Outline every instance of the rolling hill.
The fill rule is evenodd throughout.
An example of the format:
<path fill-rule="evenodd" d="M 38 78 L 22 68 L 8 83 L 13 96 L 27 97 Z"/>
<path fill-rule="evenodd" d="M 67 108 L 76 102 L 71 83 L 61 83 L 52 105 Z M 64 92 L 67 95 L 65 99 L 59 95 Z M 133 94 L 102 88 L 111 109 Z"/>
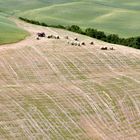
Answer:
<path fill-rule="evenodd" d="M 25 23 L 20 21 L 16 21 L 17 25 L 31 33 L 31 36 L 18 43 L 0 46 L 0 127 L 0 140 L 18 140 L 20 139 L 29 140 L 33 139 L 38 140 L 116 140 L 139 140 L 140 120 L 140 51 L 135 49 L 117 45 L 105 43 L 95 39 L 63 30 L 38 26 Z M 39 31 L 43 31 L 48 35 L 59 35 L 60 39 L 49 39 L 46 37 L 36 41 L 36 33 Z M 77 37 L 80 43 L 84 41 L 86 45 L 78 46 L 73 46 L 68 42 L 73 42 L 75 37 Z M 100 50 L 101 46 L 111 47 L 115 50 Z M 95 45 L 89 45 L 92 40 Z M 66 34 L 70 39 L 65 39 Z"/>
<path fill-rule="evenodd" d="M 32 1 L 22 0 L 0 0 L 0 140 L 140 140 L 140 50 L 120 45 L 111 44 L 86 36 L 65 30 L 56 28 L 39 26 L 27 23 L 16 18 L 21 16 L 51 24 L 58 24 L 67 25 L 76 24 L 84 28 L 89 27 L 97 28 L 105 31 L 108 33 L 117 33 L 121 36 L 127 37 L 140 35 L 139 26 L 140 19 L 139 17 L 140 9 L 138 5 L 140 2 L 137 0 L 76 0 L 36 0 Z M 44 32 L 47 36 L 38 38 L 37 33 Z M 54 36 L 49 39 L 48 36 Z M 102 48 L 108 48 L 104 51 Z M 31 35 L 25 38 L 29 34 Z"/>
<path fill-rule="evenodd" d="M 140 20 L 139 13 L 140 15 L 140 10 L 138 6 L 140 3 L 138 0 L 132 1 L 113 1 L 111 2 L 95 0 L 86 0 L 82 1 L 72 2 L 60 4 L 54 4 L 50 6 L 45 7 L 28 11 L 22 14 L 21 15 L 28 18 L 37 20 L 45 22 L 49 24 L 55 24 L 70 25 L 75 24 L 80 26 L 84 28 L 89 27 L 98 28 L 96 29 L 102 30 L 108 33 L 113 33 L 118 34 L 122 37 L 126 37 L 137 36 L 140 34 L 140 31 L 137 29 L 140 29 Z"/>
<path fill-rule="evenodd" d="M 89 27 L 96 28 L 105 32 L 109 33 L 120 34 L 118 35 L 122 37 L 126 37 L 139 36 L 140 34 L 140 30 L 139 32 L 140 26 L 140 7 L 139 9 L 140 1 L 138 0 L 109 0 L 111 1 L 105 0 L 55 0 L 51 1 L 45 0 L 37 0 L 33 1 L 21 0 L 20 1 L 16 0 L 11 1 L 7 0 L 4 1 L 0 0 L 0 9 L 6 12 L 19 16 L 23 16 L 23 17 L 44 22 L 48 24 L 53 24 L 70 25 L 74 24 L 78 25 L 84 29 L 85 28 Z"/>

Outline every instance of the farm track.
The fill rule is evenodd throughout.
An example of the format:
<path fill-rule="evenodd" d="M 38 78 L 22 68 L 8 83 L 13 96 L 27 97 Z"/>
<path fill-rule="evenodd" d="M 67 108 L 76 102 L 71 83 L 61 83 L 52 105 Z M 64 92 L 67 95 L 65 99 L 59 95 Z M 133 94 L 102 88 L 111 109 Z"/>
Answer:
<path fill-rule="evenodd" d="M 135 49 L 122 46 L 105 43 L 91 38 L 66 31 L 59 29 L 47 28 L 29 24 L 16 20 L 17 25 L 23 28 L 29 32 L 31 36 L 20 42 L 15 44 L 4 45 L 0 46 L 0 129 L 0 140 L 53 140 L 140 140 L 140 57 L 140 51 Z M 61 39 L 57 40 L 44 38 L 40 40 L 36 40 L 36 32 L 44 31 L 47 34 L 59 35 Z M 70 46 L 64 38 L 67 34 L 70 38 L 70 42 L 75 36 L 81 41 L 86 42 L 87 46 Z M 104 51 L 99 49 L 103 46 L 112 47 L 116 49 L 112 51 L 110 50 Z M 88 45 L 90 41 L 94 41 L 95 45 L 92 46 Z"/>

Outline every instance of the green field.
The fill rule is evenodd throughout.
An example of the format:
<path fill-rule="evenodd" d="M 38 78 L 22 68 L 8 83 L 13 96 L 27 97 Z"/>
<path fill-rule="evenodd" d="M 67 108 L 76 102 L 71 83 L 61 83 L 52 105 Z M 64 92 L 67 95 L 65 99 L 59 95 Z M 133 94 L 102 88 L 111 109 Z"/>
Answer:
<path fill-rule="evenodd" d="M 23 29 L 20 29 L 11 21 L 4 15 L 2 14 L 0 14 L 0 45 L 3 44 L 12 43 L 16 42 L 25 38 L 28 34 L 27 32 L 22 30 Z"/>
<path fill-rule="evenodd" d="M 65 25 L 70 25 L 74 24 L 78 25 L 84 29 L 85 28 L 89 27 L 96 28 L 99 30 L 105 31 L 107 33 L 111 33 L 120 34 L 118 35 L 122 37 L 126 37 L 139 36 L 140 34 L 140 9 L 139 4 L 140 6 L 140 1 L 138 0 L 109 0 L 111 1 L 105 0 L 52 0 L 54 1 L 48 0 L 37 0 L 31 1 L 23 0 L 19 1 L 15 0 L 12 1 L 8 0 L 2 1 L 4 0 L 0 0 L 0 7 L 1 11 L 12 14 L 12 15 L 21 16 L 31 19 L 36 20 L 50 24 L 56 25 L 60 24 Z"/>
<path fill-rule="evenodd" d="M 31 19 L 37 20 L 51 24 L 71 25 L 74 24 L 78 25 L 84 28 L 89 27 L 96 28 L 100 30 L 102 30 L 108 33 L 113 33 L 118 34 L 122 37 L 124 37 L 139 36 L 140 34 L 140 8 L 137 6 L 140 5 L 140 1 L 136 0 L 132 1 L 127 0 L 119 1 L 115 2 L 115 0 L 113 0 L 110 2 L 108 2 L 104 0 L 101 1 L 97 0 L 86 0 L 82 1 L 72 2 L 61 4 L 57 4 L 46 7 L 41 8 L 28 11 L 20 15 Z"/>

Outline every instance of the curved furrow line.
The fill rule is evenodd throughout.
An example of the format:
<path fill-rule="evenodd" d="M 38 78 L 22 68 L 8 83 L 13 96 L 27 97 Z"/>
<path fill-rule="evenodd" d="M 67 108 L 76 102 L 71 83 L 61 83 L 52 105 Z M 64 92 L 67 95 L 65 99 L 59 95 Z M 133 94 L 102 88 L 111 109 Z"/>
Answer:
<path fill-rule="evenodd" d="M 38 89 L 38 87 L 35 87 L 33 88 L 37 90 L 35 91 L 39 91 L 43 94 L 47 96 L 45 97 L 49 97 L 47 98 L 50 99 L 54 104 L 55 105 L 59 108 L 57 109 L 61 109 L 60 110 L 68 119 L 69 120 L 70 120 L 73 125 L 74 123 L 74 126 L 78 128 L 78 129 L 82 131 L 78 124 L 72 119 L 72 116 L 68 115 L 66 111 L 65 110 L 64 106 L 57 102 L 57 100 L 53 97 L 52 97 L 48 94 L 45 92 L 45 87 L 41 89 Z M 78 138 L 75 138 L 79 140 L 80 140 L 79 136 Z M 74 137 L 73 136 L 73 138 L 74 138 Z"/>
<path fill-rule="evenodd" d="M 92 128 L 95 124 L 95 121 L 91 120 L 93 119 L 91 118 L 93 113 L 95 113 L 95 109 L 93 105 L 92 103 L 91 105 L 91 99 L 93 103 L 93 101 L 91 97 L 87 95 L 88 93 L 85 94 L 83 91 L 79 90 L 80 89 L 76 86 L 74 84 L 72 90 L 69 90 L 67 89 L 63 86 L 64 89 L 68 91 L 66 92 L 71 92 L 68 94 L 70 94 L 69 96 L 73 95 L 74 96 L 73 99 L 68 98 L 70 97 L 65 98 L 66 101 L 70 103 L 72 103 L 72 105 L 74 105 L 76 110 L 79 109 L 79 112 L 77 112 L 81 115 L 78 117 L 85 117 L 88 121 L 89 123 L 90 121 L 90 125 Z M 92 113 L 87 110 L 85 104 L 85 103 L 89 105 L 91 107 L 92 111 Z M 102 131 L 100 134 L 103 140 L 104 139 L 108 139 L 108 138 L 104 133 L 104 136 Z M 75 99 L 76 97 L 78 100 L 79 101 L 74 101 Z M 75 94 L 74 90 L 73 92 L 74 89 L 74 87 L 76 91 L 76 95 Z M 80 105 L 78 104 L 80 101 Z M 83 99 L 79 98 L 82 97 Z M 83 101 L 84 98 L 85 101 Z M 79 95 L 77 95 L 78 94 L 79 92 Z"/>
<path fill-rule="evenodd" d="M 59 58 L 59 56 L 56 55 L 53 55 L 53 54 L 50 55 L 54 58 L 56 58 L 53 60 L 53 63 L 55 63 L 55 65 L 58 65 L 57 67 L 58 67 L 58 69 L 60 69 L 60 71 L 62 71 L 66 78 L 67 80 L 67 77 L 66 77 L 68 73 L 68 77 L 70 75 L 70 77 L 72 77 L 72 79 L 75 79 L 77 77 L 71 73 L 72 73 L 64 63 L 62 58 L 62 60 Z M 67 74 L 65 76 L 64 71 L 67 71 Z M 62 67 L 62 68 L 59 68 L 59 67 Z M 57 59 L 55 60 L 55 59 Z"/>
<path fill-rule="evenodd" d="M 29 124 L 33 126 L 34 124 L 34 128 L 36 128 L 38 132 L 42 133 L 48 140 L 50 139 L 46 133 L 45 133 L 43 129 L 41 129 L 41 128 L 38 124 L 30 114 L 31 113 L 29 113 L 26 111 L 25 110 L 17 101 L 16 102 L 14 98 L 8 95 L 5 95 L 6 98 L 12 100 L 10 101 L 14 104 L 16 104 L 14 105 L 18 107 L 21 112 L 22 110 L 22 114 L 23 113 L 25 118 L 31 123 Z"/>
<path fill-rule="evenodd" d="M 38 53 L 49 65 L 55 74 L 59 77 L 60 77 L 60 79 L 66 80 L 59 70 L 58 71 L 57 67 L 52 64 L 48 59 L 40 50 L 35 47 L 32 46 L 32 47 L 36 53 Z"/>
<path fill-rule="evenodd" d="M 115 99 L 116 97 L 117 99 L 116 94 L 119 93 L 117 92 L 122 93 L 124 94 L 124 98 L 118 99 L 117 103 L 119 106 L 118 110 L 120 108 L 122 112 L 125 117 L 125 121 L 124 118 L 122 121 L 126 123 L 127 123 L 125 127 L 126 128 L 122 130 L 124 130 L 127 129 L 125 130 L 129 129 L 130 131 L 130 132 L 134 132 L 135 133 L 136 132 L 134 128 L 132 128 L 132 124 L 130 122 L 132 118 L 130 120 L 128 113 L 127 114 L 128 109 L 128 105 L 126 104 L 125 106 L 125 101 L 127 104 L 127 99 L 130 98 L 129 92 L 128 92 L 124 89 L 122 88 L 118 85 L 114 83 L 113 82 L 111 86 L 113 86 L 115 92 L 117 93 L 113 93 L 116 95 L 114 96 L 115 95 L 111 96 Z M 137 116 L 136 120 L 139 118 L 138 115 Z M 124 127 L 124 125 L 121 125 L 121 127 Z M 106 86 L 105 86 L 106 88 L 108 87 Z M 118 112 L 118 111 L 119 110 L 115 111 Z M 133 116 L 132 114 L 131 117 Z M 129 125 L 129 128 L 128 127 Z"/>

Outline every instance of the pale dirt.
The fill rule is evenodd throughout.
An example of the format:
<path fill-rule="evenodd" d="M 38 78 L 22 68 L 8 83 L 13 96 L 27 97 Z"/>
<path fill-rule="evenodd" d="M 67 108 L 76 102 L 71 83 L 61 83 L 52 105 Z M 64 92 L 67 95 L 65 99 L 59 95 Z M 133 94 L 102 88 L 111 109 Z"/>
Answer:
<path fill-rule="evenodd" d="M 31 34 L 26 39 L 17 43 L 4 45 L 0 45 L 0 130 L 0 140 L 34 139 L 51 140 L 55 139 L 60 140 L 140 140 L 140 91 L 140 51 L 135 49 L 123 46 L 106 43 L 89 37 L 69 32 L 64 30 L 44 27 L 33 25 L 14 19 L 13 19 L 19 27 L 26 30 Z M 60 35 L 60 40 L 41 38 L 40 40 L 36 40 L 37 34 L 39 32 L 44 32 L 48 35 Z M 66 42 L 72 42 L 76 36 L 80 42 L 85 42 L 87 46 L 72 46 Z M 99 49 L 103 46 L 112 47 L 116 50 L 110 51 L 112 50 L 103 51 Z M 90 41 L 94 41 L 95 45 L 90 45 Z M 69 36 L 69 40 L 65 40 L 65 36 Z"/>

